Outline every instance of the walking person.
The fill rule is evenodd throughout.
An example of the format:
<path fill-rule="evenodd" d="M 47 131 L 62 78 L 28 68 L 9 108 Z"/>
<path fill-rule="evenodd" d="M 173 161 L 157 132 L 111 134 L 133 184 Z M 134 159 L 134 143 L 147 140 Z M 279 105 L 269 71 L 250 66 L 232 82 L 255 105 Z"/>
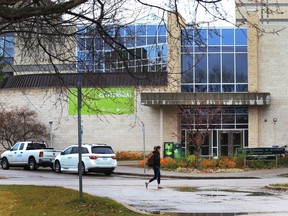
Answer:
<path fill-rule="evenodd" d="M 154 158 L 154 162 L 153 166 L 154 174 L 153 179 L 152 177 L 149 181 L 145 182 L 146 189 L 147 187 L 148 189 L 148 184 L 152 182 L 157 179 L 158 187 L 158 189 L 162 189 L 162 187 L 160 185 L 161 178 L 160 167 L 160 154 L 161 146 L 155 146 L 154 149 L 152 158 L 153 156 Z"/>

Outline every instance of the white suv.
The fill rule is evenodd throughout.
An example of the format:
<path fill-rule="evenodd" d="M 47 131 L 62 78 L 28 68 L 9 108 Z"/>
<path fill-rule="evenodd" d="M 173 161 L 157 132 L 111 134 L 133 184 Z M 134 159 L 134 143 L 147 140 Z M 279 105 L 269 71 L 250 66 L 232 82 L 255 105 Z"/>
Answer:
<path fill-rule="evenodd" d="M 105 144 L 82 144 L 82 173 L 85 174 L 88 172 L 96 172 L 105 173 L 105 175 L 109 175 L 113 172 L 117 165 L 116 155 L 111 147 Z M 59 155 L 57 155 L 54 161 L 54 168 L 57 173 L 68 171 L 66 172 L 74 172 L 78 173 L 78 161 L 79 156 L 78 145 L 73 145 L 68 147 Z"/>

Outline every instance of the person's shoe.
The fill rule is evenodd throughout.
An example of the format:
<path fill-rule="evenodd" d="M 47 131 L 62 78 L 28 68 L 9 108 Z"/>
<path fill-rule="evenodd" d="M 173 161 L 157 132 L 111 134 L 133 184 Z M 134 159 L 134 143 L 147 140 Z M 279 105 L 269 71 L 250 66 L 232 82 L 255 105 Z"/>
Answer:
<path fill-rule="evenodd" d="M 163 189 L 163 187 L 159 186 L 158 189 Z"/>
<path fill-rule="evenodd" d="M 145 184 L 146 189 L 148 189 L 148 183 L 146 181 Z"/>

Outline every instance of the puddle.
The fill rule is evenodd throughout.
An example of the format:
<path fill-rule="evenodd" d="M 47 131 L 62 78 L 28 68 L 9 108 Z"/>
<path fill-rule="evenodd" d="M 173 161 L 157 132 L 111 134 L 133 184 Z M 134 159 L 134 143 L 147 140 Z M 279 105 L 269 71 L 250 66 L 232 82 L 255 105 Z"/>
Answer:
<path fill-rule="evenodd" d="M 182 192 L 196 192 L 200 191 L 198 188 L 194 187 L 178 187 L 174 188 L 174 190 Z"/>
<path fill-rule="evenodd" d="M 198 191 L 214 192 L 210 194 L 201 194 L 204 196 L 225 196 L 227 195 L 219 194 L 213 194 L 215 191 L 220 192 L 237 193 L 246 193 L 246 196 L 274 196 L 274 194 L 265 192 L 261 192 L 245 191 L 241 191 L 226 189 L 220 190 L 216 189 L 210 190 L 199 190 L 198 188 L 194 187 L 178 187 L 174 188 L 174 190 L 182 192 L 200 192 Z"/>
<path fill-rule="evenodd" d="M 284 177 L 288 178 L 288 173 L 284 174 L 281 174 L 277 176 Z"/>
<path fill-rule="evenodd" d="M 166 213 L 170 216 L 229 216 L 244 215 L 248 215 L 248 213 L 246 213 L 242 212 L 244 213 Z M 156 214 L 160 214 L 158 213 L 156 212 Z"/>
<path fill-rule="evenodd" d="M 264 192 L 251 192 L 253 193 L 249 192 L 251 193 L 245 196 L 273 196 L 275 195 L 270 193 Z"/>

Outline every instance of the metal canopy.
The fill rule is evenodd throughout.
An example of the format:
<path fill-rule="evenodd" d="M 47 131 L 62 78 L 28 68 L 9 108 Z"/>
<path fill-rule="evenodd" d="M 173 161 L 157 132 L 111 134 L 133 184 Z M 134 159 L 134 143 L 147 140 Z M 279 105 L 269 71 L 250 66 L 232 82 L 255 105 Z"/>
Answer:
<path fill-rule="evenodd" d="M 219 105 L 226 106 L 257 106 L 270 105 L 271 98 L 270 97 L 270 93 L 166 93 L 158 92 L 156 93 L 141 93 L 141 104 L 147 106 L 173 105 L 204 105 L 215 106 Z"/>

